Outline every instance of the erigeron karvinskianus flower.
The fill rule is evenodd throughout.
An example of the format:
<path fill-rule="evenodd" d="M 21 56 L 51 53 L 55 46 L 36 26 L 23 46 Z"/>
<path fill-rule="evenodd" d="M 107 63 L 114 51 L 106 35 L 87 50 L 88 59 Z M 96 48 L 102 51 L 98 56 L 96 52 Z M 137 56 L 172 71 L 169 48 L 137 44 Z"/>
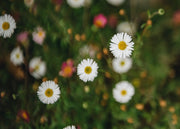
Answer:
<path fill-rule="evenodd" d="M 132 55 L 132 50 L 135 50 L 133 49 L 134 45 L 134 42 L 132 40 L 131 36 L 130 36 L 126 33 L 121 32 L 123 33 L 118 33 L 113 36 L 110 43 L 110 49 L 111 53 L 115 56 L 113 57 L 119 58 L 123 58 L 130 57 L 131 53 Z"/>
<path fill-rule="evenodd" d="M 43 61 L 42 61 L 40 57 L 36 57 L 32 59 L 31 58 L 29 65 L 29 69 L 30 73 L 34 78 L 39 79 L 45 75 L 46 71 L 46 63 Z"/>
<path fill-rule="evenodd" d="M 37 27 L 33 33 L 32 34 L 34 42 L 35 42 L 40 45 L 42 45 L 46 35 L 46 33 L 44 29 L 40 27 Z"/>
<path fill-rule="evenodd" d="M 22 64 L 24 62 L 24 58 L 22 50 L 21 51 L 20 47 L 17 47 L 13 49 L 10 55 L 10 60 L 13 64 L 17 66 Z"/>
<path fill-rule="evenodd" d="M 5 38 L 10 38 L 13 33 L 14 33 L 14 29 L 16 28 L 16 23 L 14 19 L 11 15 L 5 14 L 4 16 L 0 16 L 0 36 L 4 37 Z"/>
<path fill-rule="evenodd" d="M 97 69 L 98 71 L 98 66 L 96 62 L 92 59 L 88 59 L 90 58 L 86 59 L 83 59 L 80 64 L 78 64 L 77 70 L 77 74 L 81 80 L 83 80 L 85 82 L 89 81 L 93 81 L 95 77 L 97 77 L 98 72 Z"/>
<path fill-rule="evenodd" d="M 120 103 L 126 103 L 131 99 L 135 92 L 134 87 L 130 83 L 126 81 L 124 81 L 117 83 L 115 86 L 115 88 L 113 88 L 113 96 L 116 101 Z"/>
<path fill-rule="evenodd" d="M 129 34 L 130 35 L 134 35 L 134 34 L 136 31 L 136 27 L 135 23 L 131 22 L 128 22 L 127 21 L 119 23 L 117 27 L 117 31 L 118 33 L 125 32 Z"/>
<path fill-rule="evenodd" d="M 68 126 L 62 129 L 75 129 L 77 128 L 73 125 L 69 125 L 71 126 Z"/>
<path fill-rule="evenodd" d="M 128 72 L 129 70 L 132 66 L 132 59 L 130 58 L 114 58 L 112 61 L 112 66 L 114 71 L 120 74 Z"/>
<path fill-rule="evenodd" d="M 107 23 L 107 19 L 103 14 L 99 14 L 94 17 L 94 22 L 93 20 L 94 25 L 98 28 L 104 28 Z"/>
<path fill-rule="evenodd" d="M 67 77 L 71 77 L 74 72 L 75 72 L 74 61 L 72 59 L 68 59 L 65 63 L 64 61 L 61 67 L 61 71 L 59 73 L 60 76 Z"/>
<path fill-rule="evenodd" d="M 72 7 L 73 8 L 79 8 L 83 6 L 85 1 L 86 0 L 67 0 L 68 5 Z"/>
<path fill-rule="evenodd" d="M 60 95 L 60 90 L 58 85 L 53 81 L 46 81 L 42 83 L 39 87 L 37 93 L 39 98 L 42 103 L 47 104 L 52 104 L 54 103 L 59 99 Z"/>
<path fill-rule="evenodd" d="M 122 4 L 125 0 L 106 0 L 108 3 L 114 6 L 118 6 Z"/>

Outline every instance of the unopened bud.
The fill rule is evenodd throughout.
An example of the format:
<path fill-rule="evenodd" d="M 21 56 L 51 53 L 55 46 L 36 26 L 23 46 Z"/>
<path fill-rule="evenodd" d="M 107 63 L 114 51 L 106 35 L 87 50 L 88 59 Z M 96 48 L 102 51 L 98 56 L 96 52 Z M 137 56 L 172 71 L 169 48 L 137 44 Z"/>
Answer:
<path fill-rule="evenodd" d="M 119 11 L 119 15 L 122 15 L 122 17 L 125 13 L 124 9 L 120 9 Z"/>
<path fill-rule="evenodd" d="M 160 8 L 158 11 L 159 15 L 164 15 L 165 11 L 164 9 Z"/>

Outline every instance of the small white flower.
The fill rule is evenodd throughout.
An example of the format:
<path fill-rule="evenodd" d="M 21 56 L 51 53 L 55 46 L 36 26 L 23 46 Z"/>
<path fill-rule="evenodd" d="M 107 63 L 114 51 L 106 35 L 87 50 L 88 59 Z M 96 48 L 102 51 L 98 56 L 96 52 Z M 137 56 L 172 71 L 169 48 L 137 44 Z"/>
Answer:
<path fill-rule="evenodd" d="M 112 60 L 112 64 L 114 71 L 121 74 L 121 73 L 125 73 L 131 68 L 132 64 L 132 59 L 130 58 L 115 58 Z"/>
<path fill-rule="evenodd" d="M 73 124 L 72 126 L 68 126 L 62 129 L 76 129 L 76 128 Z"/>
<path fill-rule="evenodd" d="M 122 4 L 125 0 L 107 0 L 108 3 L 114 6 L 118 6 Z"/>
<path fill-rule="evenodd" d="M 86 0 L 67 0 L 67 2 L 69 5 L 70 6 L 73 8 L 79 8 L 83 6 L 85 1 Z"/>
<path fill-rule="evenodd" d="M 132 54 L 132 50 L 135 50 L 133 49 L 134 45 L 134 42 L 132 40 L 131 36 L 130 36 L 126 33 L 121 32 L 123 33 L 118 33 L 113 36 L 111 40 L 110 46 L 110 50 L 113 55 L 117 58 L 124 58 L 128 57 Z"/>
<path fill-rule="evenodd" d="M 52 104 L 54 103 L 59 99 L 60 95 L 60 90 L 57 84 L 53 81 L 46 81 L 42 83 L 39 87 L 37 93 L 39 98 L 42 103 L 47 104 Z"/>
<path fill-rule="evenodd" d="M 79 65 L 78 63 L 77 71 L 77 75 L 79 75 L 79 78 L 85 82 L 89 81 L 93 81 L 95 77 L 96 77 L 98 73 L 97 68 L 98 70 L 98 66 L 96 62 L 91 59 L 87 58 L 89 59 L 83 59 Z"/>
<path fill-rule="evenodd" d="M 24 59 L 23 53 L 21 49 L 18 47 L 17 47 L 13 49 L 10 55 L 10 59 L 13 64 L 17 66 L 18 65 L 22 64 Z"/>
<path fill-rule="evenodd" d="M 126 22 L 121 22 L 119 25 L 118 23 L 117 30 L 118 33 L 124 32 L 128 33 L 130 35 L 134 35 L 134 34 L 136 31 L 136 25 L 134 23 L 125 21 Z"/>
<path fill-rule="evenodd" d="M 38 28 L 35 28 L 34 32 L 32 34 L 34 42 L 35 42 L 40 45 L 42 45 L 46 36 L 46 33 L 44 29 L 40 27 L 36 27 Z"/>
<path fill-rule="evenodd" d="M 34 77 L 34 78 L 39 79 L 43 76 L 45 75 L 46 71 L 46 63 L 43 61 L 42 61 L 40 57 L 36 57 L 32 59 L 31 58 L 29 65 L 30 74 Z"/>
<path fill-rule="evenodd" d="M 11 37 L 11 36 L 14 32 L 15 27 L 16 29 L 16 24 L 14 18 L 10 15 L 5 14 L 4 16 L 0 16 L 0 36 L 4 36 L 2 37 L 6 38 L 9 37 L 7 38 Z"/>
<path fill-rule="evenodd" d="M 24 0 L 24 4 L 28 7 L 30 7 L 34 4 L 34 0 Z"/>
<path fill-rule="evenodd" d="M 131 99 L 135 92 L 134 88 L 130 83 L 126 81 L 121 81 L 123 82 L 120 82 L 115 85 L 115 88 L 113 88 L 113 96 L 116 101 L 120 103 L 126 103 Z"/>

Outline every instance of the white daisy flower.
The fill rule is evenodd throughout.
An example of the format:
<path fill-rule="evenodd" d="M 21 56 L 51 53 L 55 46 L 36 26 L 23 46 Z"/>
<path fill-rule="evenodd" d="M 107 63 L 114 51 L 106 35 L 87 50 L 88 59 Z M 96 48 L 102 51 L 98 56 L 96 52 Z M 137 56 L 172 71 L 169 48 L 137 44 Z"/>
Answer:
<path fill-rule="evenodd" d="M 10 55 L 10 60 L 13 64 L 17 66 L 18 65 L 22 64 L 24 59 L 23 53 L 21 49 L 18 47 L 17 47 L 13 49 Z"/>
<path fill-rule="evenodd" d="M 119 73 L 122 74 L 120 73 L 125 73 L 131 68 L 132 64 L 132 59 L 130 58 L 114 58 L 112 61 L 112 66 L 115 72 Z"/>
<path fill-rule="evenodd" d="M 114 6 L 118 6 L 122 4 L 125 0 L 107 0 L 108 3 Z"/>
<path fill-rule="evenodd" d="M 126 81 L 122 81 L 122 82 L 117 83 L 115 87 L 114 89 L 113 87 L 113 96 L 116 101 L 120 103 L 126 103 L 131 99 L 135 92 L 134 88 L 130 83 Z"/>
<path fill-rule="evenodd" d="M 85 1 L 86 0 L 67 0 L 67 2 L 69 5 L 70 6 L 73 8 L 79 8 L 83 6 Z"/>
<path fill-rule="evenodd" d="M 15 27 L 16 29 L 16 24 L 14 18 L 10 15 L 5 14 L 4 16 L 0 16 L 0 36 L 4 36 L 2 37 L 6 38 L 9 37 L 7 38 L 11 37 L 11 36 L 14 32 Z"/>
<path fill-rule="evenodd" d="M 57 84 L 53 81 L 46 81 L 42 83 L 39 87 L 37 93 L 39 98 L 42 103 L 47 104 L 52 104 L 54 103 L 59 99 L 60 95 L 60 90 Z"/>
<path fill-rule="evenodd" d="M 34 0 L 24 0 L 24 4 L 28 7 L 30 7 L 34 4 Z"/>
<path fill-rule="evenodd" d="M 76 129 L 76 128 L 73 124 L 72 126 L 68 126 L 62 129 Z"/>
<path fill-rule="evenodd" d="M 110 46 L 110 50 L 113 55 L 117 58 L 124 58 L 128 57 L 132 54 L 132 50 L 135 50 L 133 49 L 134 45 L 134 42 L 132 40 L 131 36 L 130 36 L 126 33 L 121 32 L 123 33 L 118 33 L 113 36 L 111 40 Z"/>
<path fill-rule="evenodd" d="M 131 22 L 124 21 L 126 22 L 121 22 L 119 25 L 118 23 L 117 30 L 118 33 L 124 32 L 128 33 L 130 35 L 134 35 L 134 34 L 136 31 L 136 27 L 135 23 Z"/>
<path fill-rule="evenodd" d="M 77 71 L 77 75 L 79 75 L 79 78 L 85 82 L 89 81 L 93 81 L 95 77 L 96 77 L 98 73 L 97 68 L 98 70 L 98 66 L 96 62 L 91 59 L 87 58 L 89 59 L 83 59 L 79 65 L 78 64 Z"/>
<path fill-rule="evenodd" d="M 46 71 L 46 63 L 43 61 L 42 61 L 40 57 L 36 57 L 32 59 L 31 58 L 29 65 L 29 69 L 30 73 L 34 78 L 39 79 L 45 75 Z"/>

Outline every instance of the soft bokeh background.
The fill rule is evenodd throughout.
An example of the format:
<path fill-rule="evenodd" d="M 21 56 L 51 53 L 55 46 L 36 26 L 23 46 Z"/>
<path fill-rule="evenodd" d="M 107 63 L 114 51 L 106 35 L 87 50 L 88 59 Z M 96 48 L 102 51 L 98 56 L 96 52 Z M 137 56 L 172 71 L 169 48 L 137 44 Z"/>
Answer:
<path fill-rule="evenodd" d="M 0 0 L 0 14 L 11 14 L 14 18 L 16 22 L 17 28 L 12 36 L 6 39 L 0 36 L 0 128 L 5 129 L 15 128 L 20 129 L 61 129 L 68 125 L 75 125 L 80 129 L 176 129 L 180 129 L 180 82 L 180 11 L 178 15 L 180 0 L 168 1 L 170 0 L 127 0 L 119 6 L 112 6 L 104 0 L 92 0 L 91 4 L 77 9 L 70 7 L 65 0 L 35 0 L 33 6 L 29 7 L 25 5 L 23 0 Z M 117 24 L 128 20 L 136 24 L 137 30 L 133 36 L 133 40 L 135 43 L 135 49 L 132 56 L 133 62 L 133 66 L 128 72 L 121 75 L 113 71 L 111 64 L 113 57 L 109 50 L 109 43 L 112 36 L 117 33 L 116 28 Z M 75 68 L 81 60 L 89 57 L 93 58 L 98 63 L 99 67 L 98 77 L 92 82 L 85 83 L 79 79 L 75 71 L 70 78 L 60 76 L 61 65 L 68 59 L 73 59 Z M 40 102 L 37 96 L 37 89 L 43 80 L 53 80 L 57 82 L 61 90 L 61 97 L 54 105 L 46 105 Z M 125 104 L 121 104 L 115 101 L 112 95 L 112 89 L 116 83 L 125 79 L 134 85 L 135 89 L 135 94 L 131 100 Z M 34 78 L 30 75 L 28 66 L 29 62 L 33 57 L 40 57 L 46 62 L 47 70 L 45 76 L 39 79 Z M 18 45 L 23 51 L 25 60 L 23 65 L 19 66 L 13 65 L 10 60 L 10 53 Z M 46 36 L 42 45 L 35 43 L 32 38 L 32 33 L 37 26 L 41 26 L 46 32 Z M 97 14 L 102 14 L 108 18 L 108 24 L 102 28 L 98 28 L 93 25 L 93 19 Z M 18 33 L 28 31 L 28 39 L 23 44 L 17 40 Z M 165 10 L 165 15 L 158 14 L 148 20 L 148 11 L 152 14 L 162 8 Z M 120 14 L 120 10 L 125 12 L 125 14 Z"/>

